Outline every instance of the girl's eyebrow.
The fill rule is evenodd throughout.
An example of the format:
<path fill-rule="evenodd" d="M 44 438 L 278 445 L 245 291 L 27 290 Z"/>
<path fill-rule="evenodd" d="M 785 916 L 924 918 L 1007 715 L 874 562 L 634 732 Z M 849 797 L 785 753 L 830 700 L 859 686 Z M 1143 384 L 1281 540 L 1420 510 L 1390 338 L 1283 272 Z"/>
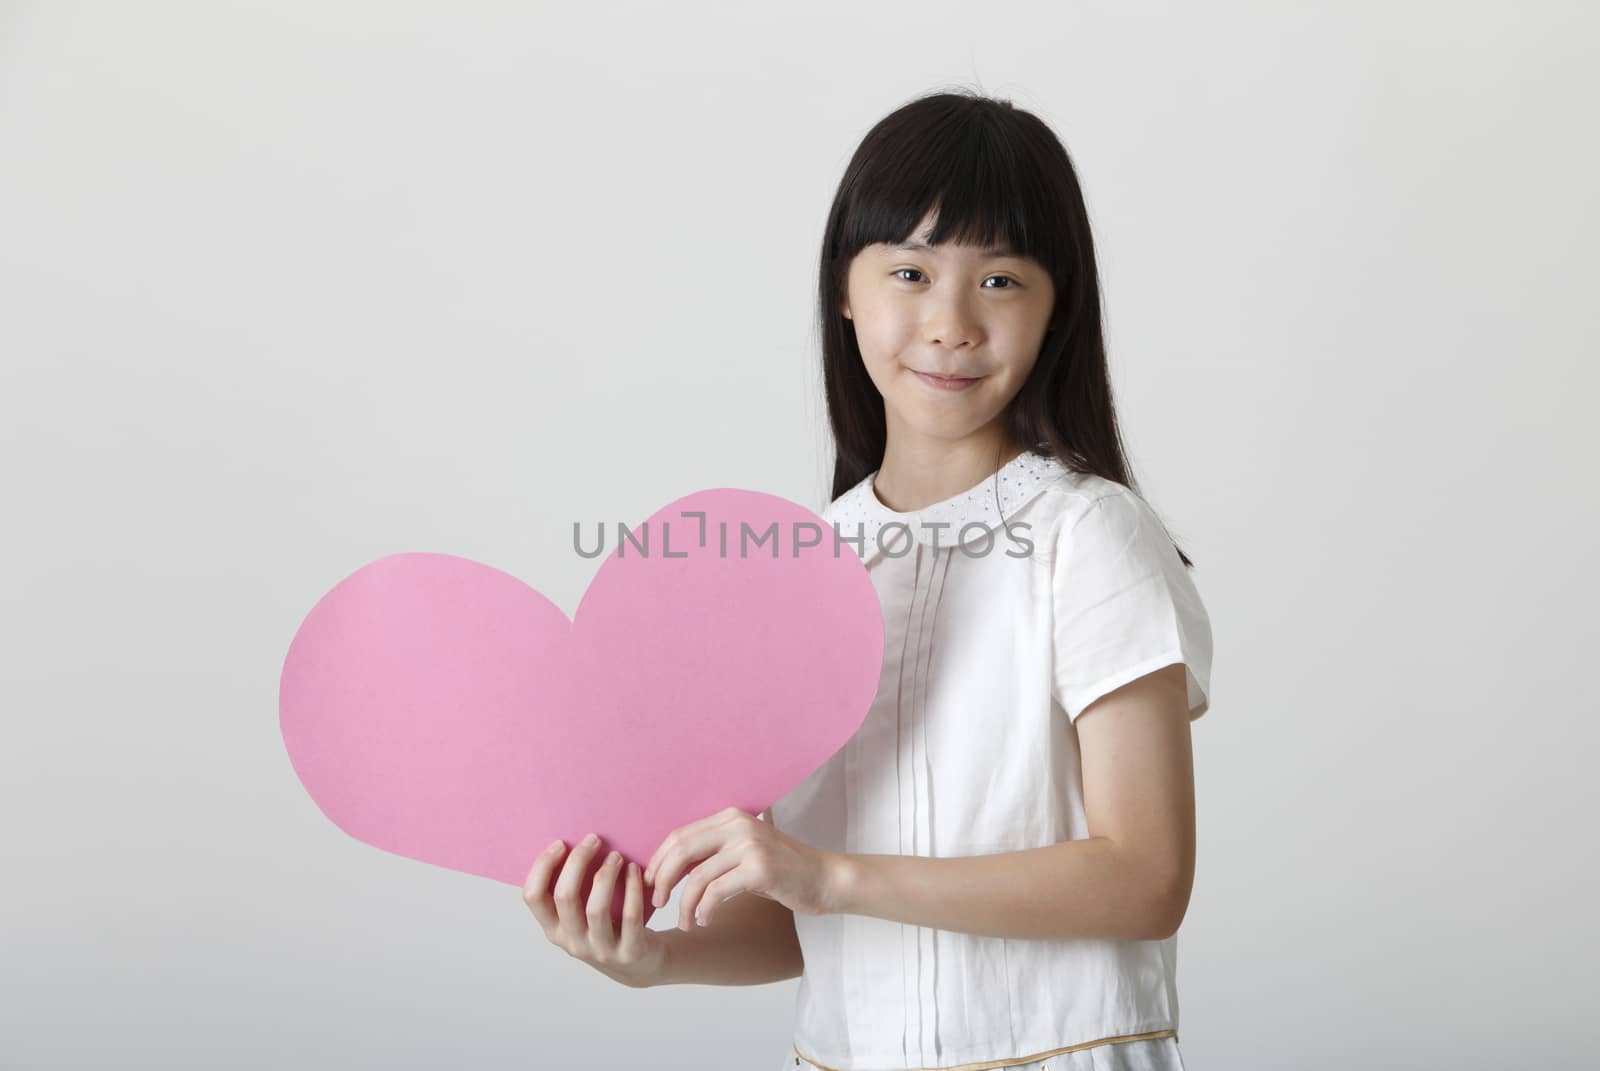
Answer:
<path fill-rule="evenodd" d="M 993 257 L 1011 257 L 1020 259 L 1020 255 L 1008 246 L 1001 245 L 978 250 L 978 255 Z M 893 252 L 935 252 L 934 247 L 919 241 L 909 241 L 894 247 Z"/>

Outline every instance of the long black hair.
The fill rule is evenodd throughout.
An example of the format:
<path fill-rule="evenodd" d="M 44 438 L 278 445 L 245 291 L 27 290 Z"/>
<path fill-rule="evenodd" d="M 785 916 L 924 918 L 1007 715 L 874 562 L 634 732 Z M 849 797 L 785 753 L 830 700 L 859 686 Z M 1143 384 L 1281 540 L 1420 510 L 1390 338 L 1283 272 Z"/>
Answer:
<path fill-rule="evenodd" d="M 1042 456 L 1054 456 L 1074 472 L 1098 475 L 1138 493 L 1118 430 L 1105 349 L 1098 273 L 1087 211 L 1073 164 L 1060 140 L 1039 118 L 1007 101 L 960 89 L 930 93 L 900 107 L 871 128 L 846 167 L 828 216 L 821 250 L 819 300 L 824 387 L 835 451 L 832 497 L 837 498 L 880 467 L 886 444 L 884 400 L 867 374 L 851 322 L 841 312 L 849 263 L 864 247 L 878 242 L 901 243 L 931 210 L 936 216 L 929 243 L 1003 244 L 1043 265 L 1051 274 L 1056 294 L 1051 318 L 1037 361 L 1003 416 L 1009 442 Z M 1173 541 L 1184 566 L 1194 564 Z"/>

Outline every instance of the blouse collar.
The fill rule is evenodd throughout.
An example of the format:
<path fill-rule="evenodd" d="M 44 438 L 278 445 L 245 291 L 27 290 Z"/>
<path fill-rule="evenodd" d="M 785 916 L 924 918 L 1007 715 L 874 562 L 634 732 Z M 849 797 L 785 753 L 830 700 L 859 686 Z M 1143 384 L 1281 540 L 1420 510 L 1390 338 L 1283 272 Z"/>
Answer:
<path fill-rule="evenodd" d="M 898 558 L 911 548 L 910 539 L 931 547 L 982 546 L 998 528 L 1068 470 L 1056 457 L 1025 451 L 978 484 L 944 500 L 914 511 L 897 512 L 884 505 L 873 489 L 876 469 L 833 502 L 824 517 L 837 529 L 839 540 L 854 548 L 865 564 L 886 551 Z"/>

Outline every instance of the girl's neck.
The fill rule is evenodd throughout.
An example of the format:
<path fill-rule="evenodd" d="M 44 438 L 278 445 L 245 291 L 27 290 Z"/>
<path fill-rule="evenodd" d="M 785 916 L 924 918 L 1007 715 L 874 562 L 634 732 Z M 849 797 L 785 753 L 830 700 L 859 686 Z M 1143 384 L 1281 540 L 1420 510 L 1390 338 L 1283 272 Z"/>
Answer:
<path fill-rule="evenodd" d="M 985 437 L 975 436 L 956 441 L 929 439 L 898 446 L 892 439 L 886 447 L 883 461 L 870 487 L 881 503 L 895 512 L 912 512 L 945 500 L 977 485 L 1021 454 L 1025 449 L 991 434 Z"/>

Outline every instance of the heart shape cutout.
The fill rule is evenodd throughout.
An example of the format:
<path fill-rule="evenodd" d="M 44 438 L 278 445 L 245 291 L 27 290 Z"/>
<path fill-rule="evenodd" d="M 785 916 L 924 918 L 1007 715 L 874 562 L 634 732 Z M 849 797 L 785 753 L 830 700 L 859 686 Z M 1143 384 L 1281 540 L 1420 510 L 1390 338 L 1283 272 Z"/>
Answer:
<path fill-rule="evenodd" d="M 679 498 L 627 532 L 621 527 L 571 619 L 539 592 L 496 568 L 444 553 L 401 553 L 374 560 L 337 583 L 308 613 L 289 645 L 280 680 L 280 726 L 294 770 L 322 812 L 348 835 L 396 855 L 521 886 L 537 856 L 558 837 L 571 846 L 592 830 L 609 847 L 643 866 L 669 831 L 732 805 L 757 814 L 819 767 L 859 729 L 878 686 L 885 637 L 879 601 L 858 555 L 817 514 L 776 495 L 719 487 Z M 611 909 L 619 921 L 625 881 L 619 871 Z"/>

